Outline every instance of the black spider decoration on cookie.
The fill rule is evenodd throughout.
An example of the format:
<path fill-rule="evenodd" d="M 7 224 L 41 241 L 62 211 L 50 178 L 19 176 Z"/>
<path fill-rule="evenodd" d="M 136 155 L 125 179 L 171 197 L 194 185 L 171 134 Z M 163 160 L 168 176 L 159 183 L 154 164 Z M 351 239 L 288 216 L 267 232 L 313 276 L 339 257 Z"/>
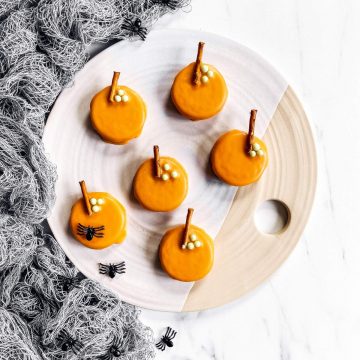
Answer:
<path fill-rule="evenodd" d="M 82 342 L 72 337 L 66 330 L 62 329 L 59 333 L 57 340 L 59 344 L 62 351 L 67 351 L 72 350 L 74 354 L 77 354 L 84 346 Z"/>
<path fill-rule="evenodd" d="M 59 279 L 58 282 L 63 291 L 68 292 L 72 290 L 72 289 L 76 287 L 77 288 L 79 287 L 81 280 L 81 279 L 75 277 L 71 278 L 72 277 L 67 277 L 59 275 Z"/>
<path fill-rule="evenodd" d="M 156 345 L 156 346 L 159 350 L 163 351 L 167 348 L 165 347 L 173 347 L 173 341 L 172 341 L 175 337 L 177 333 L 177 332 L 172 329 L 169 327 L 168 326 L 165 335 L 161 337 L 161 339 Z"/>
<path fill-rule="evenodd" d="M 111 345 L 107 351 L 106 354 L 103 355 L 98 358 L 100 360 L 111 360 L 115 358 L 117 358 L 125 354 L 125 350 L 123 348 L 122 350 L 123 344 L 123 343 L 120 338 L 116 337 L 115 337 L 112 344 Z"/>
<path fill-rule="evenodd" d="M 138 18 L 137 18 L 133 21 L 127 18 L 123 20 L 122 29 L 129 31 L 130 35 L 133 36 L 138 36 L 144 41 L 147 35 L 147 28 L 142 26 L 142 21 Z"/>
<path fill-rule="evenodd" d="M 107 265 L 99 263 L 99 270 L 100 274 L 105 274 L 109 276 L 110 278 L 114 278 L 116 275 L 117 274 L 123 274 L 126 272 L 126 268 L 124 260 L 123 262 L 116 264 L 111 264 Z"/>
<path fill-rule="evenodd" d="M 101 231 L 105 230 L 105 227 L 103 226 L 94 227 L 92 226 L 85 226 L 79 223 L 78 222 L 77 230 L 77 234 L 80 235 L 85 235 L 86 239 L 89 241 L 91 241 L 94 237 L 98 238 L 102 238 L 104 237 L 104 233 Z"/>

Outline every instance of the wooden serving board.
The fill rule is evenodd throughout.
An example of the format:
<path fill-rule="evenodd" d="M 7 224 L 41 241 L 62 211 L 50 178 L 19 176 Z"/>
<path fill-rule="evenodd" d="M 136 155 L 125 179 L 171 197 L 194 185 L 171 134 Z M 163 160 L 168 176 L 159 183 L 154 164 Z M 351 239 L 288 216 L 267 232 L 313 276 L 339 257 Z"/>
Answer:
<path fill-rule="evenodd" d="M 169 311 L 194 311 L 218 306 L 235 300 L 260 284 L 278 268 L 291 252 L 301 235 L 310 213 L 316 186 L 316 152 L 310 127 L 300 103 L 293 91 L 279 73 L 260 56 L 238 43 L 213 34 L 193 31 L 166 30 L 152 32 L 145 42 L 121 42 L 110 47 L 91 60 L 76 76 L 73 85 L 62 92 L 52 110 L 45 129 L 44 140 L 46 151 L 57 166 L 59 178 L 56 188 L 57 200 L 48 221 L 54 235 L 70 259 L 86 276 L 95 280 L 119 295 L 124 301 L 150 309 Z M 260 181 L 253 185 L 241 188 L 230 187 L 218 181 L 208 168 L 208 158 L 213 144 L 222 133 L 236 127 L 246 131 L 250 108 L 258 108 L 255 135 L 263 136 L 269 150 L 269 165 Z M 104 143 L 91 128 L 89 120 L 89 103 L 94 94 L 109 84 L 114 70 L 121 71 L 120 82 L 131 87 L 143 96 L 148 108 L 148 117 L 141 137 L 124 146 L 117 146 Z M 81 196 L 78 182 L 81 178 L 86 180 L 89 191 L 106 191 L 118 198 L 127 209 L 128 223 L 128 236 L 122 245 L 115 245 L 103 250 L 93 250 L 85 247 L 71 237 L 68 226 L 71 204 Z M 197 44 L 200 40 L 205 42 L 204 61 L 215 65 L 225 77 L 229 90 L 229 96 L 224 108 L 214 119 L 198 122 L 185 121 L 176 111 L 168 99 L 173 78 L 180 69 L 195 59 Z M 171 279 L 161 270 L 157 257 L 157 250 L 162 234 L 170 227 L 185 221 L 187 207 L 195 207 L 193 224 L 202 227 L 215 238 L 215 265 L 210 274 L 202 281 L 195 283 L 181 283 Z M 152 155 L 153 144 L 158 144 L 163 155 L 172 156 L 183 164 L 189 175 L 189 194 L 180 208 L 174 212 L 163 214 L 146 212 L 131 196 L 132 179 L 141 162 Z M 280 200 L 288 209 L 290 222 L 280 233 L 270 235 L 261 233 L 255 226 L 254 217 L 256 208 L 263 202 L 270 199 Z M 127 274 L 113 280 L 98 273 L 98 263 L 120 262 L 126 261 Z"/>
<path fill-rule="evenodd" d="M 289 255 L 301 236 L 310 214 L 316 189 L 317 169 L 317 164 L 315 147 L 310 126 L 303 109 L 293 90 L 288 87 L 272 119 L 264 138 L 269 150 L 269 167 L 259 182 L 251 186 L 239 188 L 229 213 L 216 239 L 216 260 L 213 270 L 206 279 L 193 285 L 182 311 L 204 310 L 207 304 L 211 307 L 222 305 L 240 297 L 266 280 L 284 261 Z M 288 210 L 288 223 L 280 232 L 273 234 L 262 234 L 255 225 L 254 218 L 255 211 L 260 204 L 267 200 L 277 200 L 282 202 Z"/>

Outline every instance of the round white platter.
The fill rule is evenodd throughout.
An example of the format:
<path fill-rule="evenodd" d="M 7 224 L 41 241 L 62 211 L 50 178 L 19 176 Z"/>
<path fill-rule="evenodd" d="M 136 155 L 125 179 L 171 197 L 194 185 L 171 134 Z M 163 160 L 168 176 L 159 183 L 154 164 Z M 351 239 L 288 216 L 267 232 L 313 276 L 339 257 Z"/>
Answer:
<path fill-rule="evenodd" d="M 52 110 L 45 129 L 44 140 L 46 150 L 51 160 L 56 164 L 59 177 L 56 187 L 57 200 L 48 220 L 54 235 L 70 259 L 82 273 L 115 292 L 122 300 L 146 308 L 169 311 L 190 311 L 210 308 L 235 300 L 261 283 L 275 271 L 287 257 L 297 242 L 306 224 L 313 200 L 316 184 L 316 164 L 315 149 L 310 127 L 300 103 L 287 83 L 277 71 L 256 53 L 235 42 L 213 34 L 193 31 L 153 31 L 146 41 L 120 42 L 110 47 L 91 60 L 76 76 L 73 84 L 62 92 Z M 269 149 L 270 164 L 261 180 L 256 184 L 240 189 L 220 183 L 209 170 L 208 157 L 213 143 L 224 132 L 232 128 L 247 129 L 250 108 L 258 109 L 256 134 L 265 140 Z M 167 228 L 185 221 L 187 207 L 195 208 L 193 223 L 203 228 L 215 238 L 216 257 L 213 271 L 203 280 L 196 283 L 182 283 L 171 279 L 162 272 L 157 259 L 157 248 L 162 235 Z M 89 120 L 89 104 L 93 95 L 111 82 L 113 70 L 121 71 L 120 82 L 141 94 L 147 104 L 148 116 L 142 135 L 124 147 L 104 143 L 92 129 Z M 198 40 L 206 42 L 203 61 L 215 65 L 225 77 L 229 90 L 229 98 L 222 112 L 210 121 L 192 122 L 181 117 L 172 106 L 169 96 L 172 80 L 179 70 L 195 59 Z M 84 178 L 89 191 L 107 191 L 117 198 L 126 206 L 128 218 L 128 235 L 124 243 L 101 250 L 88 249 L 72 238 L 68 226 L 70 210 L 74 201 L 81 196 L 78 182 Z M 166 214 L 151 213 L 141 208 L 131 196 L 132 180 L 137 168 L 145 158 L 151 157 L 153 144 L 158 144 L 162 155 L 176 157 L 185 167 L 189 175 L 190 192 L 179 210 Z M 254 226 L 255 209 L 263 202 L 274 198 L 284 203 L 289 212 L 289 222 L 283 230 L 275 234 L 263 234 Z M 112 279 L 98 273 L 98 263 L 126 262 L 127 273 Z"/>

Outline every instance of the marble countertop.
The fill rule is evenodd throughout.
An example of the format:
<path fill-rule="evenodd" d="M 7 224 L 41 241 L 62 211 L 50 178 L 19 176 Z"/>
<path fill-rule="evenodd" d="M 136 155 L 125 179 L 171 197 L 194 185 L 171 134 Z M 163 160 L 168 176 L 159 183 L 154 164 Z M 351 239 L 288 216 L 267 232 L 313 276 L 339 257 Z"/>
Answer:
<path fill-rule="evenodd" d="M 203 312 L 175 314 L 143 310 L 141 317 L 159 335 L 168 324 L 178 331 L 174 347 L 158 355 L 158 359 L 191 360 L 227 359 L 305 360 L 360 359 L 360 315 L 360 228 L 355 225 L 360 212 L 357 200 L 360 195 L 360 149 L 357 145 L 357 133 L 360 129 L 360 23 L 358 19 L 360 4 L 359 0 L 274 0 L 270 1 L 238 0 L 193 0 L 191 12 L 180 11 L 175 15 L 165 16 L 155 25 L 155 29 L 170 28 L 182 28 L 208 31 L 229 37 L 246 45 L 261 54 L 283 74 L 298 94 L 313 126 L 318 158 L 318 187 L 311 218 L 299 243 L 287 261 L 268 281 L 243 298 L 227 306 Z"/>

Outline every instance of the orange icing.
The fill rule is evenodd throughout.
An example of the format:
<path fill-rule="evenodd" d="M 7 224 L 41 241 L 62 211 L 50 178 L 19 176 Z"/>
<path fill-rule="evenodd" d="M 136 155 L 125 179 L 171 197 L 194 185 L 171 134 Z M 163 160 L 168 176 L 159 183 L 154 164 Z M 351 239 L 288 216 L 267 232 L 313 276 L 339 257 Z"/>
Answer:
<path fill-rule="evenodd" d="M 268 155 L 266 146 L 264 142 L 258 138 L 254 137 L 254 142 L 259 144 L 264 153 L 264 156 L 256 156 L 252 158 L 246 153 L 246 145 L 247 133 L 239 130 L 231 130 L 220 137 L 215 143 L 211 152 L 211 163 L 214 173 L 222 180 L 230 185 L 243 186 L 255 182 L 260 178 L 268 164 Z"/>
<path fill-rule="evenodd" d="M 87 247 L 95 249 L 101 249 L 109 246 L 115 243 L 121 243 L 124 239 L 126 235 L 126 211 L 122 204 L 111 195 L 105 192 L 88 192 L 89 198 L 104 199 L 104 205 L 98 205 L 102 208 L 99 212 L 89 215 L 86 209 L 83 198 L 80 199 L 75 202 L 72 208 L 70 218 L 70 229 L 75 239 L 77 240 Z M 100 231 L 105 235 L 101 238 L 95 237 L 91 240 L 86 239 L 85 235 L 78 235 L 78 225 L 79 223 L 87 227 L 89 226 L 96 227 L 105 226 L 104 230 Z"/>
<path fill-rule="evenodd" d="M 155 167 L 153 158 L 147 160 L 140 166 L 135 175 L 133 183 L 133 189 L 135 197 L 143 207 L 149 210 L 164 212 L 174 210 L 182 203 L 186 196 L 188 191 L 188 179 L 186 171 L 176 159 L 168 157 L 161 157 L 160 162 L 162 170 L 162 173 L 166 173 L 170 176 L 169 180 L 165 181 L 160 178 L 155 177 Z M 175 170 L 177 171 L 179 176 L 175 179 L 171 178 L 170 173 Z M 165 171 L 162 166 L 166 163 L 172 167 L 169 171 Z"/>
<path fill-rule="evenodd" d="M 119 86 L 116 88 L 124 90 L 130 99 L 126 102 L 112 102 L 108 99 L 111 87 L 109 85 L 95 95 L 92 100 L 90 106 L 90 115 L 92 126 L 105 142 L 116 144 L 125 144 L 132 139 L 137 137 L 141 134 L 146 118 L 146 105 L 142 98 L 133 90 L 125 86 Z"/>
<path fill-rule="evenodd" d="M 192 81 L 195 62 L 190 64 L 178 73 L 174 80 L 171 91 L 172 101 L 179 112 L 184 116 L 192 120 L 202 120 L 210 118 L 220 112 L 224 105 L 227 98 L 228 92 L 224 78 L 216 68 L 207 64 L 210 70 L 214 72 L 214 77 L 209 79 L 208 83 L 201 83 L 198 85 L 194 85 Z"/>
<path fill-rule="evenodd" d="M 186 282 L 199 280 L 206 276 L 212 268 L 214 259 L 214 246 L 212 238 L 202 229 L 191 224 L 189 234 L 196 234 L 198 239 L 202 242 L 202 246 L 192 250 L 186 249 L 182 249 L 183 239 L 183 234 L 185 226 L 181 225 L 167 231 L 162 238 L 159 249 L 159 256 L 162 268 L 169 276 L 177 280 L 184 281 Z"/>

